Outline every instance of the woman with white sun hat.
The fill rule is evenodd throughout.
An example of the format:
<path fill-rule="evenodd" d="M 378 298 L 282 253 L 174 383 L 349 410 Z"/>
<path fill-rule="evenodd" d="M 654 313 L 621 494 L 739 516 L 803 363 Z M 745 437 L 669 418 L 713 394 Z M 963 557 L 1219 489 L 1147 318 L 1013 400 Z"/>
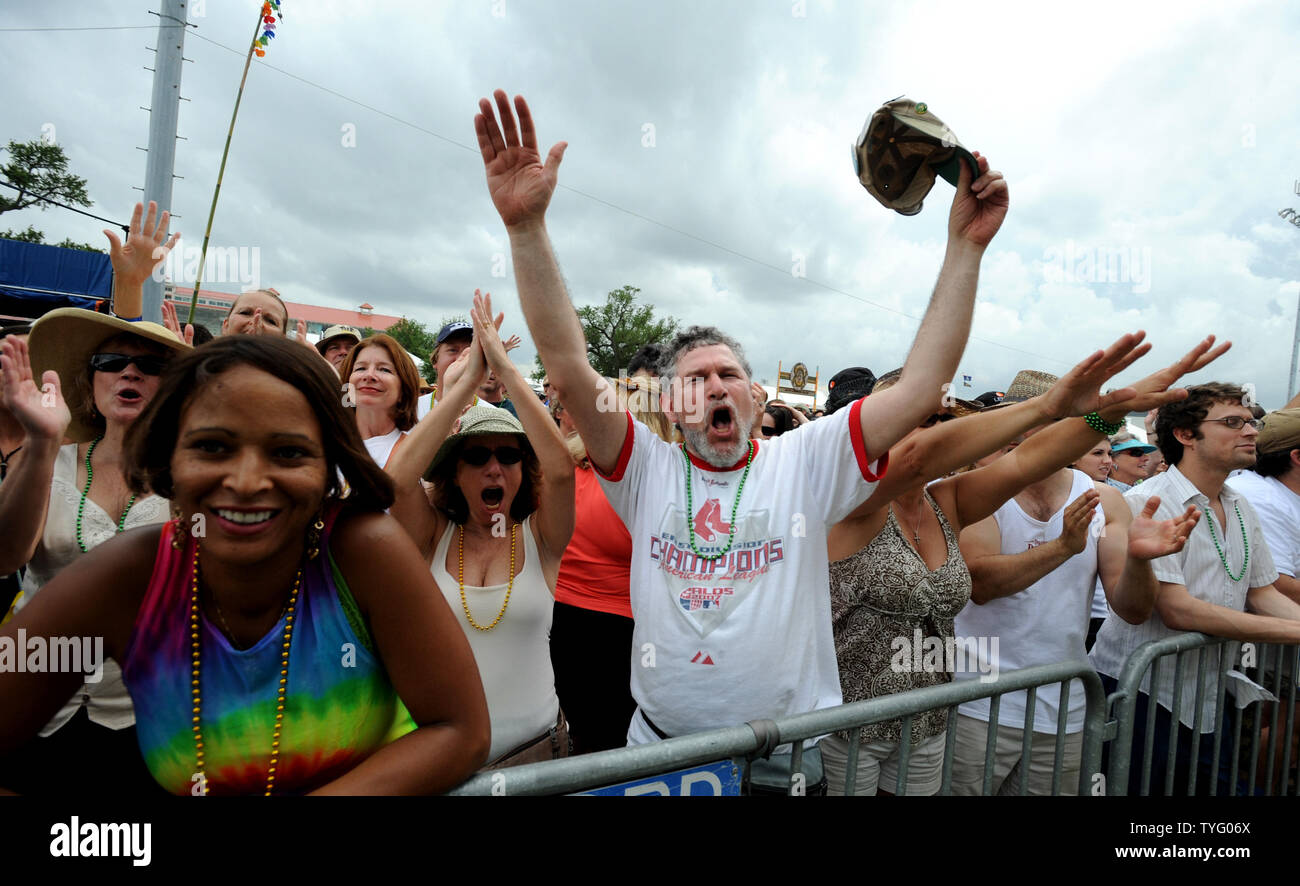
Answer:
<path fill-rule="evenodd" d="M 172 356 L 189 347 L 159 323 L 129 321 L 83 309 L 63 308 L 48 313 L 34 324 L 27 344 L 9 337 L 0 349 L 0 369 L 4 374 L 5 405 L 27 427 L 30 452 L 4 486 L 8 504 L 31 516 L 5 528 L 20 535 L 27 567 L 15 611 L 26 605 L 56 574 L 86 552 L 128 528 L 166 522 L 170 503 L 155 495 L 136 496 L 129 491 L 123 469 L 122 446 L 127 431 L 157 391 L 161 373 Z M 105 661 L 102 679 L 86 683 L 41 730 L 40 737 L 0 760 L 0 786 L 21 792 L 60 793 L 98 791 L 130 793 L 155 790 L 136 747 L 133 710 L 116 663 Z M 85 778 L 85 765 L 93 763 L 94 779 Z"/>

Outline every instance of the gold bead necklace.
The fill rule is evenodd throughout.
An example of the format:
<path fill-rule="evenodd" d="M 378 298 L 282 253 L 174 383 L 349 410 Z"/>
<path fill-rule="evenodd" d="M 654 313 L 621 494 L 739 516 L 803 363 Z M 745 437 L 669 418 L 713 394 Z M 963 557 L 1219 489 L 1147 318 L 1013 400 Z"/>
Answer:
<path fill-rule="evenodd" d="M 201 695 L 200 691 L 201 633 L 199 614 L 199 549 L 196 543 L 192 574 L 191 618 L 192 676 L 191 686 L 192 702 L 192 724 L 196 753 L 196 769 L 203 794 L 207 793 L 204 744 L 201 729 Z M 302 570 L 300 565 L 284 616 L 286 621 L 281 650 L 280 676 L 277 693 L 275 724 L 272 737 L 270 760 L 264 797 L 272 795 L 278 761 L 287 686 L 289 657 L 296 605 L 301 584 Z"/>
<path fill-rule="evenodd" d="M 491 624 L 486 627 L 478 624 L 473 617 L 468 606 L 464 582 L 464 558 L 463 554 L 464 542 L 464 527 L 459 527 L 458 540 L 458 581 L 461 601 L 467 620 L 472 627 L 480 631 L 489 631 L 496 627 L 506 612 L 512 590 L 515 567 L 515 548 L 517 531 L 519 524 L 512 524 L 511 531 L 510 565 L 507 592 L 501 610 Z"/>

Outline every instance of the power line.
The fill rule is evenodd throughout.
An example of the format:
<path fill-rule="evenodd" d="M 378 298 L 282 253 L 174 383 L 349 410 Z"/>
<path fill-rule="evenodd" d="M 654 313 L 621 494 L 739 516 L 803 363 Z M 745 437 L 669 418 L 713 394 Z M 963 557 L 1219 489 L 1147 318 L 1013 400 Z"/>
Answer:
<path fill-rule="evenodd" d="M 75 212 L 88 217 L 114 225 L 129 233 L 129 226 L 111 219 L 104 218 L 52 199 L 47 196 L 34 195 L 38 203 L 47 203 L 54 206 Z M 27 193 L 25 189 L 4 180 L 0 180 L 0 185 L 6 186 L 22 193 Z"/>
<path fill-rule="evenodd" d="M 152 25 L 142 25 L 138 26 L 109 26 L 87 27 L 45 27 L 23 28 L 0 28 L 0 32 L 47 32 L 70 31 L 99 31 L 143 29 L 156 30 L 158 26 Z M 181 27 L 184 25 L 166 25 L 165 27 Z"/>
<path fill-rule="evenodd" d="M 560 188 L 640 220 L 786 276 L 790 274 L 789 268 L 778 266 L 632 210 L 576 188 L 558 183 Z M 477 155 L 481 153 L 479 148 L 443 135 L 271 64 L 261 61 L 262 65 L 283 75 L 415 130 Z M 826 291 L 845 296 L 873 307 L 919 323 L 922 318 L 860 296 L 810 277 L 805 276 L 798 278 Z M 1060 359 L 1013 347 L 1000 342 L 971 335 L 969 339 L 1067 367 L 1074 365 Z M 191 36 L 240 56 L 247 52 L 239 50 L 197 33 L 192 32 Z"/>

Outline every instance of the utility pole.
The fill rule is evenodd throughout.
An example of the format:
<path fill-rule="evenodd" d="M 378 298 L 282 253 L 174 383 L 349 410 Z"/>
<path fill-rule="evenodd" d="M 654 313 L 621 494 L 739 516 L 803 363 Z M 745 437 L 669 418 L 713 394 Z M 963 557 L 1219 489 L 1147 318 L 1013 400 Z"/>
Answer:
<path fill-rule="evenodd" d="M 187 26 L 186 13 L 187 0 L 161 0 L 151 103 L 149 138 L 143 198 L 146 206 L 150 200 L 157 202 L 159 213 L 171 209 L 178 121 L 184 40 Z M 143 317 L 160 323 L 164 284 L 152 277 L 145 282 L 143 292 Z"/>

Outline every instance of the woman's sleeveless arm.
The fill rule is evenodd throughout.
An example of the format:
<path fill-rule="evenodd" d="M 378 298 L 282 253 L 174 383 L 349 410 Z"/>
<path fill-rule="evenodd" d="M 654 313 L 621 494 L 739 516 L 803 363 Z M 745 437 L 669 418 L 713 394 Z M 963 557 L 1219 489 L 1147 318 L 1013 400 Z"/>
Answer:
<path fill-rule="evenodd" d="M 161 527 L 154 525 L 127 531 L 76 559 L 47 584 L 0 631 L 0 754 L 33 737 L 56 713 L 104 656 L 118 661 L 128 645 L 138 611 L 150 579 Z M 79 659 L 81 670 L 69 669 L 67 664 Z M 84 660 L 89 649 L 91 661 Z M 75 657 L 72 644 L 78 644 Z"/>

